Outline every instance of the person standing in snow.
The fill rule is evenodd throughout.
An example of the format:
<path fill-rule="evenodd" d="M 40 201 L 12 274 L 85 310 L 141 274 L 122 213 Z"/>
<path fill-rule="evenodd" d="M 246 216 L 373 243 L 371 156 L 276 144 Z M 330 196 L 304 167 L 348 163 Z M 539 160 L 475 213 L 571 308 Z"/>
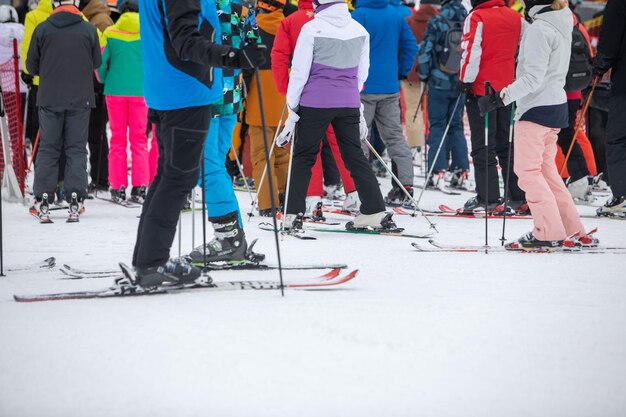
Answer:
<path fill-rule="evenodd" d="M 352 17 L 366 29 L 370 36 L 370 69 L 367 81 L 361 93 L 361 101 L 364 106 L 364 116 L 369 129 L 375 120 L 380 135 L 387 148 L 388 153 L 397 170 L 397 176 L 404 190 L 392 180 L 392 188 L 385 200 L 389 203 L 399 204 L 408 203 L 405 191 L 413 195 L 413 168 L 412 155 L 402 130 L 400 110 L 400 85 L 398 81 L 406 78 L 414 62 L 418 49 L 415 39 L 405 19 L 385 0 L 359 0 Z"/>
<path fill-rule="evenodd" d="M 525 18 L 533 23 L 523 32 L 515 81 L 499 91 L 480 97 L 477 104 L 482 116 L 515 101 L 517 105 L 515 117 L 515 156 L 514 169 L 519 178 L 519 185 L 526 192 L 535 228 L 516 241 L 507 243 L 506 248 L 513 250 L 552 250 L 560 248 L 568 237 L 573 236 L 573 241 L 567 243 L 597 244 L 597 240 L 586 233 L 571 196 L 559 175 L 555 161 L 558 131 L 568 125 L 568 110 L 566 94 L 564 88 L 570 60 L 573 21 L 571 12 L 561 0 L 525 0 Z"/>
<path fill-rule="evenodd" d="M 0 5 L 0 65 L 14 58 L 14 39 L 19 45 L 24 37 L 24 26 L 18 22 L 18 15 L 16 9 L 8 5 Z M 27 88 L 25 83 L 20 78 L 20 93 L 25 93 Z M 15 87 L 11 85 L 4 89 L 5 94 L 8 91 L 15 93 Z M 22 63 L 20 59 L 19 64 L 20 71 L 22 68 Z"/>
<path fill-rule="evenodd" d="M 211 105 L 222 97 L 222 81 L 216 79 L 215 67 L 236 68 L 253 68 L 263 62 L 262 45 L 253 44 L 241 49 L 217 44 L 212 37 L 219 24 L 215 2 L 211 0 L 140 0 L 140 27 L 144 73 L 144 95 L 149 108 L 149 117 L 155 123 L 159 150 L 159 163 L 156 176 L 149 189 L 140 218 L 132 263 L 136 272 L 137 284 L 144 287 L 154 287 L 166 282 L 177 284 L 192 282 L 202 274 L 200 268 L 194 267 L 185 259 L 169 259 L 171 245 L 173 241 L 180 212 L 190 192 L 198 182 L 202 152 L 211 119 Z"/>
<path fill-rule="evenodd" d="M 467 93 L 466 106 L 471 133 L 472 156 L 477 195 L 466 202 L 462 210 L 465 214 L 485 210 L 486 203 L 489 211 L 493 211 L 504 202 L 500 199 L 500 192 L 497 167 L 499 162 L 502 178 L 505 182 L 509 165 L 514 162 L 509 160 L 509 133 L 511 118 L 511 110 L 509 106 L 498 109 L 489 115 L 489 128 L 488 149 L 485 149 L 485 132 L 484 119 L 480 116 L 477 101 L 490 92 L 485 92 L 485 82 L 490 82 L 493 88 L 499 91 L 514 80 L 516 54 L 522 31 L 522 17 L 512 9 L 505 6 L 502 0 L 472 0 L 472 10 L 465 21 L 462 43 L 463 55 L 459 77 L 460 81 L 457 91 L 461 93 Z M 518 187 L 518 179 L 514 172 L 509 172 L 508 191 L 508 205 L 516 211 L 527 212 L 524 192 Z M 486 180 L 489 181 L 489 196 L 485 189 Z"/>
<path fill-rule="evenodd" d="M 315 18 L 302 27 L 294 53 L 287 94 L 288 117 L 283 130 L 277 138 L 277 145 L 284 146 L 290 142 L 295 132 L 291 179 L 283 226 L 287 229 L 302 228 L 300 217 L 305 211 L 305 199 L 313 165 L 319 152 L 321 140 L 329 125 L 333 126 L 344 161 L 355 182 L 362 205 L 354 221 L 354 227 L 395 228 L 390 215 L 385 213 L 385 206 L 377 181 L 361 148 L 360 140 L 367 140 L 367 130 L 359 95 L 369 69 L 369 35 L 363 27 L 351 18 L 346 3 L 330 0 L 314 0 Z"/>
<path fill-rule="evenodd" d="M 598 209 L 598 215 L 610 215 L 615 214 L 626 215 L 626 0 L 609 0 L 606 6 L 597 52 L 597 56 L 594 62 L 594 72 L 597 80 L 600 80 L 607 71 L 611 70 L 611 80 L 612 84 L 606 133 L 606 154 L 607 168 L 612 194 L 612 198 L 606 202 L 604 206 Z"/>

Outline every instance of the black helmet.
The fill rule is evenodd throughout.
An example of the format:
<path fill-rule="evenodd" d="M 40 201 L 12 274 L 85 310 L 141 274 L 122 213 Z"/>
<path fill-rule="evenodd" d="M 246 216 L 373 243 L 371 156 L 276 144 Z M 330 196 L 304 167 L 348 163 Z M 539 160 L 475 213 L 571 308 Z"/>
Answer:
<path fill-rule="evenodd" d="M 117 4 L 117 8 L 120 13 L 131 12 L 139 12 L 139 7 L 138 0 L 119 0 Z"/>
<path fill-rule="evenodd" d="M 532 19 L 529 14 L 530 10 L 535 6 L 540 5 L 548 6 L 552 4 L 554 2 L 551 0 L 525 0 L 524 3 L 525 3 L 524 12 L 524 17 L 527 21 L 532 23 Z"/>

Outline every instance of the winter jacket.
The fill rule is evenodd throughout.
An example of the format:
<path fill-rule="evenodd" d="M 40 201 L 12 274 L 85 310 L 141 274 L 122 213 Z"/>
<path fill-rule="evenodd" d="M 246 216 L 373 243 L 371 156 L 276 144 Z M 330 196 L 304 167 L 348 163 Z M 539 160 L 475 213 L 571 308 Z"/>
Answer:
<path fill-rule="evenodd" d="M 413 65 L 418 48 L 414 37 L 406 21 L 393 7 L 388 4 L 388 0 L 359 0 L 356 9 L 352 14 L 353 19 L 360 23 L 370 35 L 370 71 L 364 89 L 361 93 L 372 94 L 391 94 L 399 92 L 399 76 L 406 77 L 410 71 Z"/>
<path fill-rule="evenodd" d="M 467 11 L 460 0 L 449 0 L 443 4 L 440 13 L 430 19 L 428 23 L 424 38 L 420 46 L 418 71 L 420 79 L 424 81 L 428 80 L 428 86 L 431 88 L 450 91 L 455 89 L 458 82 L 458 74 L 449 74 L 442 71 L 439 65 L 439 58 L 444 48 L 444 41 L 445 35 L 449 28 L 446 19 L 452 21 L 464 21 L 467 15 Z"/>
<path fill-rule="evenodd" d="M 469 14 L 465 21 L 462 41 L 463 55 L 459 77 L 463 83 L 473 83 L 472 92 L 479 96 L 485 96 L 485 82 L 488 81 L 497 92 L 514 81 L 517 48 L 520 41 L 522 29 L 522 17 L 512 9 L 505 6 L 502 0 L 489 0 L 475 6 Z"/>
<path fill-rule="evenodd" d="M 361 104 L 359 92 L 367 78 L 369 66 L 369 36 L 365 28 L 352 19 L 345 3 L 333 3 L 317 7 L 315 18 L 303 26 L 293 55 L 292 68 L 287 94 L 287 102 L 290 109 L 297 110 L 300 105 L 315 108 L 359 108 Z"/>
<path fill-rule="evenodd" d="M 104 94 L 108 96 L 143 96 L 143 71 L 141 47 L 139 28 L 139 14 L 134 12 L 128 12 L 121 15 L 116 23 L 105 30 L 103 36 L 106 42 L 102 57 L 103 62 L 98 71 L 100 82 L 104 84 Z"/>
<path fill-rule="evenodd" d="M 100 32 L 104 32 L 108 27 L 113 25 L 113 21 L 110 16 L 110 9 L 100 0 L 90 0 L 89 2 L 82 10 L 83 15 L 88 19 L 90 23 L 97 27 Z"/>
<path fill-rule="evenodd" d="M 564 89 L 566 76 L 568 72 L 571 50 L 573 20 L 571 11 L 567 8 L 556 11 L 549 6 L 539 5 L 530 9 L 529 14 L 534 22 L 524 31 L 519 53 L 519 60 L 516 72 L 516 80 L 510 85 L 502 90 L 500 94 L 506 106 L 515 100 L 517 106 L 515 120 L 529 121 L 551 128 L 562 128 L 568 126 L 568 109 L 566 95 Z"/>
<path fill-rule="evenodd" d="M 52 11 L 52 5 L 50 1 L 40 1 L 38 4 L 36 9 L 27 13 L 25 18 L 24 29 L 24 37 L 21 43 L 20 48 L 21 57 L 23 66 L 28 73 L 25 63 L 34 30 L 42 22 L 46 20 Z M 33 83 L 39 86 L 39 77 L 34 77 Z"/>
<path fill-rule="evenodd" d="M 314 18 L 314 13 L 312 4 L 312 0 L 300 0 L 298 3 L 299 10 L 285 18 L 281 23 L 278 30 L 271 53 L 272 73 L 277 90 L 282 96 L 286 95 L 289 81 L 289 69 L 291 57 L 295 49 L 296 43 L 302 28 L 305 24 Z"/>
<path fill-rule="evenodd" d="M 140 29 L 144 70 L 144 96 L 149 107 L 156 110 L 171 110 L 199 106 L 211 105 L 221 97 L 221 80 L 215 83 L 214 66 L 221 65 L 223 49 L 214 46 L 221 41 L 215 29 L 219 24 L 214 0 L 140 0 Z"/>
<path fill-rule="evenodd" d="M 597 56 L 595 65 L 604 70 L 612 69 L 611 77 L 612 85 L 612 91 L 622 94 L 626 94 L 626 0 L 608 0 L 604 14 L 604 18 L 600 33 L 600 40 L 597 49 Z"/>
<path fill-rule="evenodd" d="M 37 99 L 37 106 L 44 107 L 83 108 L 95 107 L 93 79 L 94 70 L 101 65 L 101 56 L 98 35 L 95 27 L 84 20 L 80 12 L 74 6 L 63 6 L 56 9 L 47 20 L 38 25 L 34 32 L 28 51 L 26 66 L 30 74 L 41 76 Z"/>
<path fill-rule="evenodd" d="M 421 4 L 418 10 L 413 15 L 406 18 L 406 20 L 410 28 L 416 39 L 418 45 L 423 41 L 428 21 L 431 17 L 439 13 L 439 10 L 428 4 Z M 418 62 L 419 56 L 416 56 L 414 64 L 407 78 L 411 83 L 417 83 L 420 81 L 418 73 Z"/>
<path fill-rule="evenodd" d="M 406 18 L 412 15 L 413 14 L 410 8 L 406 6 L 399 0 L 389 0 L 389 3 L 396 11 L 401 17 Z"/>
<path fill-rule="evenodd" d="M 254 12 L 249 12 L 249 9 L 234 3 L 230 0 L 216 1 L 219 22 L 218 31 L 221 40 L 221 44 L 241 48 L 251 43 L 260 42 Z M 217 102 L 212 104 L 212 117 L 222 117 L 232 115 L 241 112 L 245 89 L 241 70 L 237 69 L 215 68 L 216 75 L 222 82 L 222 95 Z"/>
<path fill-rule="evenodd" d="M 8 61 L 13 59 L 14 55 L 14 47 L 13 40 L 16 39 L 19 47 L 24 35 L 24 27 L 22 24 L 11 22 L 0 23 L 0 64 L 6 63 Z M 19 85 L 20 85 L 19 90 L 24 93 L 27 89 L 26 86 L 18 75 Z M 4 85 L 4 91 L 14 92 L 16 90 L 15 85 Z M 19 68 L 22 69 L 22 61 L 19 59 Z M 13 66 L 11 66 L 11 72 L 13 72 Z M 20 52 L 18 48 L 18 56 Z M 2 78 L 5 78 L 3 74 Z"/>
<path fill-rule="evenodd" d="M 272 76 L 271 65 L 271 51 L 273 48 L 274 40 L 280 24 L 285 18 L 283 13 L 280 9 L 273 12 L 260 14 L 255 17 L 258 25 L 262 43 L 267 46 L 266 57 L 266 61 L 259 69 L 262 98 L 263 96 L 264 114 L 266 121 L 266 126 L 277 126 L 285 103 L 285 98 L 278 93 Z M 262 126 L 260 111 L 260 103 L 258 97 L 258 86 L 256 77 L 252 77 L 248 92 L 246 108 L 246 121 L 249 125 L 256 126 Z"/>

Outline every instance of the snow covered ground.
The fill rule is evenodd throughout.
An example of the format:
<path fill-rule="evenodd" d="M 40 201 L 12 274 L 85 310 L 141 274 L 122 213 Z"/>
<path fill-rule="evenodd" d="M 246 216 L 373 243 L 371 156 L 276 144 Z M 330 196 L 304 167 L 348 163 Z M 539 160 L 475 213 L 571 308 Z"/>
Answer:
<path fill-rule="evenodd" d="M 409 245 L 413 240 L 396 237 L 319 233 L 317 241 L 302 241 L 287 237 L 281 243 L 284 263 L 345 262 L 362 273 L 342 289 L 321 291 L 287 291 L 283 299 L 278 292 L 199 292 L 163 296 L 22 304 L 13 301 L 12 295 L 105 288 L 111 280 L 64 280 L 58 271 L 14 272 L 0 279 L 0 416 L 426 416 L 480 416 L 621 417 L 626 415 L 626 255 L 479 253 L 418 253 Z M 4 268 L 57 256 L 58 262 L 85 268 L 113 268 L 118 261 L 130 261 L 139 210 L 123 208 L 100 200 L 91 200 L 79 224 L 65 224 L 65 211 L 55 211 L 53 225 L 39 225 L 22 206 L 4 203 Z M 436 239 L 445 243 L 483 245 L 484 220 L 433 217 L 440 232 Z M 598 226 L 603 245 L 626 246 L 626 220 L 584 219 L 586 227 Z M 256 249 L 275 261 L 273 234 L 257 229 L 258 216 L 246 226 L 247 237 L 261 239 Z M 214 272 L 214 280 L 276 279 L 277 272 Z M 435 208 L 441 202 L 458 208 L 471 194 L 450 197 L 427 191 L 423 206 Z M 414 233 L 428 230 L 422 217 L 395 216 L 399 225 Z M 532 228 L 529 220 L 509 220 L 506 238 L 516 238 Z M 191 212 L 183 215 L 182 252 L 191 250 Z M 500 245 L 501 220 L 490 220 L 490 245 Z M 311 275 L 310 271 L 287 271 L 286 278 Z M 196 245 L 200 239 L 200 213 L 196 215 Z M 239 193 L 244 212 L 249 206 L 248 195 Z"/>

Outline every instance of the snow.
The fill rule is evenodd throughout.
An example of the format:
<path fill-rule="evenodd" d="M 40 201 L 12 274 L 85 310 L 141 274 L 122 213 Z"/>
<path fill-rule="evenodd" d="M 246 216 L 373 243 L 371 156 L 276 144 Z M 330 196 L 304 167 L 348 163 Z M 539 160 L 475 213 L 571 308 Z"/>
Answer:
<path fill-rule="evenodd" d="M 0 416 L 384 416 L 626 416 L 626 283 L 623 270 L 625 255 L 480 253 L 417 253 L 406 238 L 318 233 L 318 241 L 303 241 L 287 237 L 280 242 L 284 263 L 345 262 L 361 271 L 359 276 L 339 290 L 287 291 L 283 299 L 278 291 L 199 292 L 153 297 L 14 303 L 12 295 L 105 288 L 111 280 L 64 280 L 58 271 L 10 272 L 0 280 Z M 65 224 L 65 211 L 54 211 L 52 225 L 39 225 L 21 205 L 3 203 L 5 268 L 56 256 L 59 264 L 92 269 L 113 269 L 118 261 L 130 262 L 139 211 L 91 199 L 79 224 Z M 484 220 L 435 217 L 441 243 L 483 245 Z M 626 221 L 584 218 L 586 227 L 598 226 L 603 245 L 626 246 Z M 245 225 L 248 238 L 260 238 L 256 249 L 276 262 L 273 234 L 259 229 L 257 216 Z M 277 272 L 230 272 L 212 273 L 214 280 L 277 279 Z M 471 195 L 447 196 L 427 191 L 423 207 L 434 208 L 441 202 L 457 208 Z M 423 217 L 396 216 L 396 222 L 411 234 L 429 230 Z M 508 220 L 506 237 L 515 238 L 531 229 L 531 220 Z M 183 215 L 182 252 L 191 250 L 191 212 Z M 502 221 L 490 219 L 490 245 L 499 245 Z M 285 271 L 286 279 L 297 280 L 318 271 Z M 201 238 L 201 215 L 196 213 L 196 246 Z M 238 193 L 244 212 L 250 205 L 247 193 Z M 580 207 L 581 212 L 592 213 L 591 207 Z M 177 255 L 177 240 L 171 254 Z"/>

